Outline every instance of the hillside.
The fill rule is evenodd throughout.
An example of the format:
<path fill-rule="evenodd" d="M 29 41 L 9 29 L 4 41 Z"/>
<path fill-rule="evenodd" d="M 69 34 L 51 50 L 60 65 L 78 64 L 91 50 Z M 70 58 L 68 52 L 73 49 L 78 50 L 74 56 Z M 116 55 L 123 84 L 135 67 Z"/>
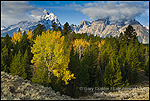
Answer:
<path fill-rule="evenodd" d="M 1 100 L 63 100 L 72 99 L 71 97 L 64 95 L 60 95 L 60 93 L 59 92 L 55 92 L 51 87 L 45 87 L 41 85 L 35 84 L 27 80 L 25 80 L 18 76 L 13 76 L 10 74 L 4 73 L 6 72 L 1 72 Z"/>
<path fill-rule="evenodd" d="M 59 92 L 55 92 L 51 87 L 45 87 L 38 84 L 32 83 L 31 81 L 22 79 L 21 77 L 17 76 L 13 76 L 10 74 L 4 73 L 6 72 L 1 72 L 1 100 L 76 100 L 70 97 L 65 95 L 61 95 Z M 121 90 L 114 92 L 108 92 L 106 93 L 103 91 L 99 93 L 94 93 L 94 94 L 90 96 L 81 97 L 78 99 L 83 100 L 88 100 L 86 99 L 96 100 L 148 100 L 149 98 L 149 89 L 148 85 L 142 85 L 140 86 L 136 86 L 136 88 L 129 89 L 127 90 Z"/>

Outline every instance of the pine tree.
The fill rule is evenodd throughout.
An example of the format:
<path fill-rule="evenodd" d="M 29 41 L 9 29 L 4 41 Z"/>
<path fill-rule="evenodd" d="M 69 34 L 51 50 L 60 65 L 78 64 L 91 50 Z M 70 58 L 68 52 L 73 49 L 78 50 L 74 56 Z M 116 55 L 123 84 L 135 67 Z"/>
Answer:
<path fill-rule="evenodd" d="M 77 79 L 72 79 L 67 86 L 67 94 L 73 97 L 77 97 L 79 92 L 78 93 L 79 89 L 77 85 L 81 82 L 79 81 L 80 75 L 79 75 L 81 71 L 81 66 L 80 61 L 78 57 L 78 53 L 76 52 L 75 54 L 74 50 L 73 45 L 70 53 L 70 61 L 68 65 L 68 69 L 73 73 L 74 73 L 74 74 L 76 78 Z"/>
<path fill-rule="evenodd" d="M 44 63 L 42 63 L 38 66 L 41 68 L 38 68 L 36 67 L 33 72 L 33 77 L 31 78 L 32 82 L 40 84 L 46 86 L 48 86 L 51 81 L 48 71 L 48 70 Z"/>
<path fill-rule="evenodd" d="M 137 71 L 141 63 L 139 62 L 138 57 L 137 47 L 134 46 L 134 42 L 132 40 L 129 44 L 128 49 L 126 51 L 125 65 L 126 71 L 125 69 L 126 73 L 125 78 L 126 76 L 130 84 L 131 83 L 135 83 L 137 79 L 138 79 L 136 75 L 137 75 Z"/>
<path fill-rule="evenodd" d="M 122 32 L 121 32 L 119 36 L 119 42 L 123 41 L 124 40 L 124 36 Z"/>
<path fill-rule="evenodd" d="M 8 67 L 9 63 L 9 61 L 8 48 L 5 46 L 7 45 L 5 45 L 1 52 L 1 71 L 4 71 L 8 73 L 9 71 Z"/>
<path fill-rule="evenodd" d="M 30 66 L 30 60 L 29 60 L 27 48 L 24 54 L 24 56 L 22 62 L 22 68 L 25 68 L 25 71 L 27 75 L 27 79 L 31 79 L 32 75 L 31 69 Z"/>
<path fill-rule="evenodd" d="M 52 30 L 55 31 L 57 31 L 57 25 L 55 21 L 51 26 L 52 26 Z"/>
<path fill-rule="evenodd" d="M 17 32 L 21 32 L 21 31 L 20 27 Z"/>
<path fill-rule="evenodd" d="M 24 52 L 25 54 L 26 49 L 28 49 L 30 44 L 29 41 L 28 37 L 25 31 L 24 31 L 23 35 L 19 43 L 19 51 L 20 49 L 23 57 Z"/>
<path fill-rule="evenodd" d="M 27 75 L 25 71 L 25 69 L 22 65 L 22 55 L 20 51 L 20 49 L 18 53 L 18 54 L 14 56 L 14 57 L 10 66 L 10 73 L 13 75 L 17 75 L 25 79 L 26 79 Z"/>
<path fill-rule="evenodd" d="M 87 47 L 84 53 L 83 59 L 82 60 L 85 64 L 85 68 L 87 68 L 89 76 L 89 81 L 88 85 L 89 87 L 93 87 L 94 85 L 93 81 L 94 83 L 95 81 L 100 79 L 98 77 L 99 73 L 97 72 L 99 72 L 98 68 L 97 59 L 98 48 L 96 44 L 95 46 L 95 44 L 91 42 L 91 39 L 90 42 L 89 41 L 90 45 L 90 46 L 88 49 Z"/>
<path fill-rule="evenodd" d="M 118 56 L 115 62 L 116 66 L 115 64 L 115 69 L 114 82 L 113 80 L 114 84 L 113 86 L 121 86 L 119 87 L 123 86 L 122 77 L 121 72 L 120 65 L 118 61 L 119 61 L 119 60 Z"/>
<path fill-rule="evenodd" d="M 71 31 L 71 27 L 70 27 L 68 22 L 67 21 L 64 25 L 63 30 L 63 35 L 66 35 L 70 33 Z"/>
<path fill-rule="evenodd" d="M 84 60 L 83 62 L 82 60 L 81 65 L 81 71 L 79 75 L 80 75 L 80 85 L 81 87 L 85 87 L 88 86 L 89 82 L 89 76 L 88 69 Z"/>
<path fill-rule="evenodd" d="M 137 38 L 137 33 L 136 33 L 134 28 L 130 25 L 126 28 L 126 32 L 125 30 L 124 33 L 127 38 L 128 42 L 131 40 L 135 41 Z"/>
<path fill-rule="evenodd" d="M 46 27 L 43 25 L 39 24 L 36 26 L 38 27 L 33 30 L 33 36 L 34 34 L 33 39 L 37 39 L 36 38 L 37 35 L 41 35 L 43 31 L 44 33 L 46 31 Z"/>
<path fill-rule="evenodd" d="M 107 65 L 105 69 L 104 76 L 104 85 L 110 87 L 121 87 L 123 85 L 122 80 L 121 72 L 118 60 L 118 57 L 117 59 L 113 58 L 111 58 L 111 59 Z"/>
<path fill-rule="evenodd" d="M 13 43 L 11 42 L 11 38 L 7 33 L 6 36 L 1 40 L 2 44 L 1 42 L 1 52 L 5 45 L 8 49 L 8 61 L 6 62 L 8 62 L 7 66 L 10 67 L 10 64 L 12 60 L 11 55 L 12 57 L 13 47 Z M 4 41 L 2 41 L 2 40 L 3 40 Z"/>
<path fill-rule="evenodd" d="M 114 67 L 114 63 L 113 59 L 110 61 L 109 62 L 105 68 L 105 71 L 103 76 L 104 82 L 103 82 L 106 87 L 113 87 L 113 76 L 115 72 Z"/>
<path fill-rule="evenodd" d="M 62 32 L 62 28 L 59 26 L 58 25 L 57 31 L 58 31 Z"/>

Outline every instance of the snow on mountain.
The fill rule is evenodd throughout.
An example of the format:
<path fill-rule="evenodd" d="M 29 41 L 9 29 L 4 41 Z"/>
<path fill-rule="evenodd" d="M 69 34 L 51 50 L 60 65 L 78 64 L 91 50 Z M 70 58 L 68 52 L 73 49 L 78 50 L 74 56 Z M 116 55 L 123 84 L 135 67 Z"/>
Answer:
<path fill-rule="evenodd" d="M 94 34 L 95 37 L 96 35 L 101 37 L 104 38 L 111 35 L 115 37 L 116 36 L 117 36 L 122 32 L 124 32 L 126 28 L 129 24 L 133 26 L 133 27 L 137 33 L 138 38 L 140 42 L 145 43 L 143 44 L 149 43 L 149 28 L 140 24 L 139 22 L 134 19 L 135 20 L 127 20 L 115 22 L 111 22 L 110 23 L 109 18 L 105 18 L 107 19 L 99 19 L 91 22 L 84 20 L 83 19 L 79 25 L 76 25 L 72 24 L 71 26 L 71 30 L 77 33 L 87 33 L 88 35 L 90 34 Z M 22 31 L 28 31 L 30 28 L 32 32 L 36 27 L 37 29 L 37 25 L 40 24 L 44 25 L 47 28 L 45 29 L 49 29 L 53 28 L 51 26 L 53 22 L 56 22 L 58 26 L 63 27 L 56 16 L 51 12 L 52 13 L 48 13 L 45 9 L 44 12 L 43 10 L 44 14 L 43 16 L 42 14 L 39 20 L 39 21 L 34 22 L 28 21 L 22 21 L 16 24 L 12 25 L 11 25 L 6 28 L 2 26 L 1 27 L 1 36 L 5 36 L 7 33 L 11 36 L 13 36 L 13 33 L 18 31 L 19 27 L 21 30 Z"/>
<path fill-rule="evenodd" d="M 7 33 L 11 36 L 13 36 L 13 33 L 18 31 L 19 27 L 21 30 L 22 31 L 26 31 L 27 32 L 30 28 L 32 32 L 36 27 L 37 29 L 37 25 L 40 24 L 44 25 L 46 28 L 47 29 L 51 29 L 52 27 L 51 28 L 52 23 L 56 22 L 57 25 L 61 27 L 62 27 L 62 26 L 57 17 L 58 16 L 55 16 L 51 11 L 50 15 L 46 10 L 42 11 L 44 12 L 44 15 L 41 15 L 41 19 L 40 17 L 39 21 L 34 22 L 30 21 L 22 21 L 16 24 L 12 25 L 11 25 L 6 28 L 5 29 L 1 27 L 1 36 L 5 36 Z"/>
<path fill-rule="evenodd" d="M 1 30 L 5 29 L 6 27 L 5 26 L 1 26 Z"/>
<path fill-rule="evenodd" d="M 111 35 L 114 36 L 114 37 L 119 35 L 120 33 L 125 31 L 129 24 L 134 28 L 137 33 L 138 39 L 141 42 L 145 44 L 149 43 L 149 29 L 140 24 L 139 22 L 134 19 L 135 20 L 126 20 L 121 22 L 117 21 L 119 22 L 110 22 L 108 18 L 104 19 L 100 19 L 93 21 L 89 22 L 89 21 L 82 20 L 80 24 L 78 25 L 77 26 L 72 24 L 71 27 L 72 31 L 76 32 L 77 33 L 81 33 L 94 34 L 95 37 L 96 35 L 101 37 L 104 38 Z"/>

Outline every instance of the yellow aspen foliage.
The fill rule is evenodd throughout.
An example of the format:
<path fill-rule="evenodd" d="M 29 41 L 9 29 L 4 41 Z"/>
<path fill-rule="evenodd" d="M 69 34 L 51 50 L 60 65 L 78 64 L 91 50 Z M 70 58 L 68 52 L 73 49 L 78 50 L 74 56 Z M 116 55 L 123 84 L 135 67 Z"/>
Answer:
<path fill-rule="evenodd" d="M 18 33 L 14 33 L 14 38 L 13 36 L 11 41 L 15 43 L 18 41 L 19 42 L 21 40 L 22 36 L 21 32 L 16 32 Z"/>
<path fill-rule="evenodd" d="M 95 42 L 96 46 L 97 44 L 100 49 L 103 44 L 104 46 L 105 40 L 101 40 L 101 42 L 97 41 Z"/>
<path fill-rule="evenodd" d="M 33 34 L 30 29 L 27 33 L 28 37 L 28 39 L 32 40 Z"/>
<path fill-rule="evenodd" d="M 76 39 L 74 42 L 73 46 L 75 51 L 77 51 L 79 54 L 79 58 L 81 61 L 81 56 L 84 52 L 84 49 L 89 46 L 90 46 L 89 42 L 88 42 L 84 39 Z"/>
<path fill-rule="evenodd" d="M 46 64 L 48 71 L 52 73 L 60 79 L 61 79 L 66 82 L 64 83 L 67 84 L 68 84 L 68 81 L 72 79 L 75 79 L 74 74 L 71 73 L 68 69 L 68 65 L 70 61 L 69 56 L 69 51 L 67 52 L 64 51 L 65 44 L 64 43 L 64 36 L 61 37 L 61 32 L 59 31 L 46 31 L 46 33 L 44 32 L 42 32 L 42 35 L 38 35 L 34 41 L 33 47 L 31 47 L 31 51 L 34 55 L 32 61 L 31 59 L 31 63 L 33 63 L 37 66 L 42 63 Z M 41 67 L 36 67 L 39 68 Z"/>

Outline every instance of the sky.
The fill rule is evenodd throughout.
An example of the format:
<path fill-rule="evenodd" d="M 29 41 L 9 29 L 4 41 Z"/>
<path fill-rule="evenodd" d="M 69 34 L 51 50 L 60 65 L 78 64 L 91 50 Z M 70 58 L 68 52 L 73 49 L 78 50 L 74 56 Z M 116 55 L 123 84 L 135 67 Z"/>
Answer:
<path fill-rule="evenodd" d="M 41 14 L 42 15 L 43 14 L 43 10 L 46 9 L 49 13 L 51 12 L 55 14 L 59 20 L 61 24 L 64 24 L 66 22 L 70 23 L 68 24 L 72 24 L 79 25 L 82 20 L 86 20 L 90 21 L 99 19 L 108 18 L 109 18 L 111 22 L 117 22 L 125 20 L 135 19 L 141 23 L 143 25 L 149 27 L 149 1 L 1 1 L 1 26 L 3 26 L 7 27 L 10 25 L 18 23 L 18 22 L 27 20 L 32 21 L 38 21 Z"/>

